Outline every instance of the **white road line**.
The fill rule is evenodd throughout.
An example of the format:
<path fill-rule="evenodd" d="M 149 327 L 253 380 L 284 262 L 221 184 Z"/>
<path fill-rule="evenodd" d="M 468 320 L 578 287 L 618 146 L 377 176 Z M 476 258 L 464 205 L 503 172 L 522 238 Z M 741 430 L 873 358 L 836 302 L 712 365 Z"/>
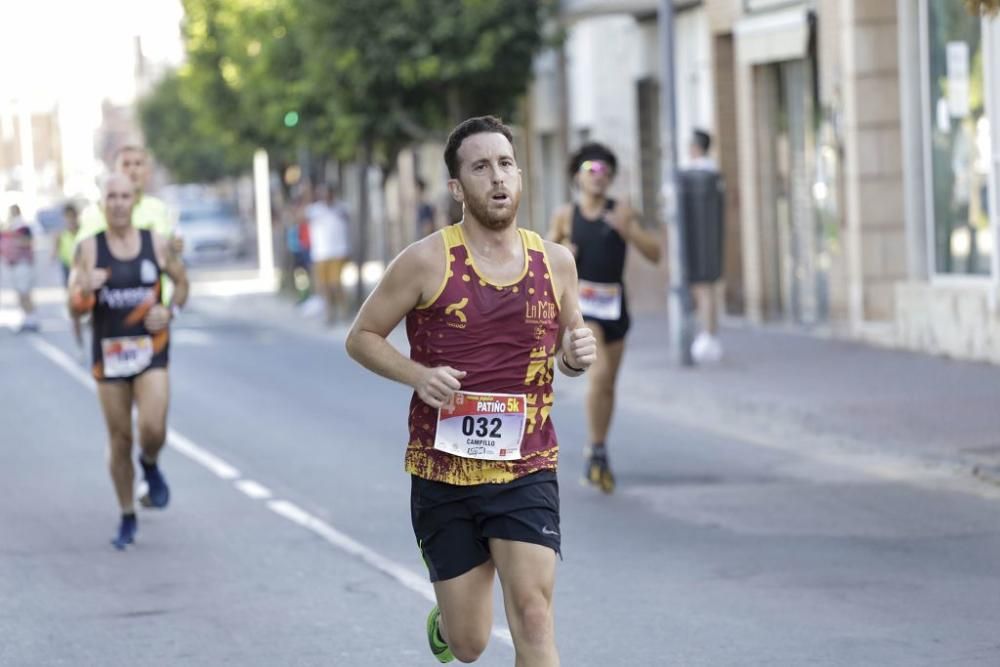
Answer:
<path fill-rule="evenodd" d="M 240 474 L 237 469 L 220 458 L 195 444 L 187 438 L 172 429 L 168 429 L 167 444 L 189 458 L 198 463 L 223 479 L 230 480 L 239 478 Z M 33 337 L 29 341 L 37 351 L 54 363 L 87 388 L 96 392 L 96 382 L 75 361 L 60 349 L 40 337 Z"/>
<path fill-rule="evenodd" d="M 433 587 L 425 578 L 389 560 L 290 502 L 283 500 L 273 500 L 267 504 L 271 510 L 291 521 L 315 533 L 340 549 L 359 558 L 373 567 L 394 579 L 405 587 L 421 595 L 432 602 L 436 600 Z"/>
<path fill-rule="evenodd" d="M 219 477 L 225 480 L 233 480 L 240 478 L 240 472 L 234 467 L 210 452 L 200 447 L 184 436 L 172 429 L 168 429 L 168 444 L 178 451 L 211 471 Z"/>
<path fill-rule="evenodd" d="M 359 558 L 364 562 L 393 579 L 406 588 L 422 596 L 432 603 L 437 603 L 433 585 L 426 578 L 384 557 L 290 502 L 283 500 L 273 500 L 267 504 L 271 510 L 291 521 L 313 532 L 338 548 Z M 495 626 L 492 631 L 493 636 L 513 647 L 512 638 L 508 629 Z"/>
<path fill-rule="evenodd" d="M 368 565 L 388 576 L 404 587 L 420 595 L 430 602 L 436 602 L 433 586 L 426 578 L 385 557 L 290 502 L 283 500 L 271 500 L 267 505 L 273 512 L 318 535 L 338 549 L 361 560 Z M 230 480 L 237 479 L 241 476 L 237 469 L 174 430 L 168 429 L 168 444 L 181 453 L 223 479 Z M 95 381 L 86 373 L 63 351 L 41 338 L 33 337 L 31 343 L 37 351 L 64 370 L 72 377 L 92 391 L 96 391 Z M 243 479 L 235 483 L 236 488 L 252 498 L 261 499 L 270 497 L 271 493 L 267 488 L 251 480 Z M 509 646 L 514 647 L 510 632 L 506 627 L 493 626 L 492 635 Z"/>
<path fill-rule="evenodd" d="M 96 391 L 95 382 L 92 377 L 81 368 L 79 364 L 61 350 L 38 336 L 33 336 L 28 340 L 34 348 L 40 353 L 65 371 L 73 378 L 92 391 Z"/>
<path fill-rule="evenodd" d="M 251 498 L 256 500 L 269 499 L 273 496 L 272 492 L 267 488 L 260 484 L 252 480 L 246 479 L 242 479 L 235 482 L 236 488 Z"/>

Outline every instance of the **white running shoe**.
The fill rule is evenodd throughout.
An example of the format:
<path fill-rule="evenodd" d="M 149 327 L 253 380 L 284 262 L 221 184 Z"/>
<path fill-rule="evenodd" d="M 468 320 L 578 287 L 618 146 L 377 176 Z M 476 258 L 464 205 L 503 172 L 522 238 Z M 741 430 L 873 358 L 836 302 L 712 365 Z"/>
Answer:
<path fill-rule="evenodd" d="M 721 344 L 718 338 L 702 331 L 696 338 L 692 345 L 691 351 L 692 357 L 696 363 L 718 363 L 723 358 L 723 352 Z"/>

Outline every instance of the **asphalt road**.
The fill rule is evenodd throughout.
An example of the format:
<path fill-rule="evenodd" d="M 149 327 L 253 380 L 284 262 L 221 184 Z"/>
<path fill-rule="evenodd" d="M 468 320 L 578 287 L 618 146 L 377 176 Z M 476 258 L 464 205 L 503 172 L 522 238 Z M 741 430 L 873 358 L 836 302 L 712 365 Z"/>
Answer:
<path fill-rule="evenodd" d="M 109 547 L 118 514 L 104 464 L 104 431 L 95 396 L 74 356 L 69 334 L 52 312 L 40 337 L 0 333 L 0 665 L 434 665 L 423 635 L 429 589 L 409 524 L 409 480 L 402 470 L 408 390 L 363 372 L 343 353 L 342 334 L 296 333 L 286 324 L 229 319 L 194 309 L 178 323 L 172 355 L 171 443 L 162 464 L 174 492 L 166 512 L 141 511 L 138 542 L 124 554 Z M 557 635 L 564 666 L 1000 665 L 1000 499 L 975 487 L 940 489 L 866 472 L 797 452 L 795 446 L 764 447 L 758 437 L 730 438 L 697 426 L 697 414 L 680 426 L 657 412 L 647 393 L 629 388 L 627 366 L 610 446 L 620 490 L 610 498 L 580 484 L 584 384 L 560 378 L 553 417 L 560 436 L 564 561 L 559 565 L 556 599 Z M 512 665 L 513 653 L 498 600 L 495 635 L 479 665 Z"/>

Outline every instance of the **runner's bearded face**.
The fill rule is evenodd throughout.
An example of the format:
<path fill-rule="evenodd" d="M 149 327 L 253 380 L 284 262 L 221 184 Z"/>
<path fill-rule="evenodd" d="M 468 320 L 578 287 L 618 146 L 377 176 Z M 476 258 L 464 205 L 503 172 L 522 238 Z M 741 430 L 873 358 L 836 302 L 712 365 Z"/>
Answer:
<path fill-rule="evenodd" d="M 603 196 L 607 191 L 610 186 L 613 176 L 613 172 L 609 164 L 601 160 L 586 160 L 581 164 L 577 174 L 577 181 L 579 186 L 585 193 L 598 196 Z"/>
<path fill-rule="evenodd" d="M 515 159 L 512 144 L 500 133 L 479 133 L 468 137 L 463 141 L 457 152 L 460 162 L 458 181 L 464 195 L 464 201 L 468 211 L 486 228 L 497 231 L 505 229 L 515 221 L 521 195 L 522 179 Z"/>

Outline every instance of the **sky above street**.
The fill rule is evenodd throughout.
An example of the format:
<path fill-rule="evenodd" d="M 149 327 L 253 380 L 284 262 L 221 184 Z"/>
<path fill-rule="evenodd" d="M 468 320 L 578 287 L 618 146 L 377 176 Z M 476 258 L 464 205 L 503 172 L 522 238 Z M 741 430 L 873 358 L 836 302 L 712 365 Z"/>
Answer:
<path fill-rule="evenodd" d="M 0 47 L 0 102 L 9 102 L 14 98 L 28 101 L 33 106 L 49 106 L 56 101 L 109 98 L 117 102 L 128 102 L 135 93 L 132 79 L 134 44 L 134 36 L 140 36 L 144 54 L 155 62 L 177 63 L 182 57 L 178 26 L 183 14 L 180 0 L 90 0 L 83 2 L 75 0 L 5 0 L 0 5 L 0 24 L 5 27 Z"/>

